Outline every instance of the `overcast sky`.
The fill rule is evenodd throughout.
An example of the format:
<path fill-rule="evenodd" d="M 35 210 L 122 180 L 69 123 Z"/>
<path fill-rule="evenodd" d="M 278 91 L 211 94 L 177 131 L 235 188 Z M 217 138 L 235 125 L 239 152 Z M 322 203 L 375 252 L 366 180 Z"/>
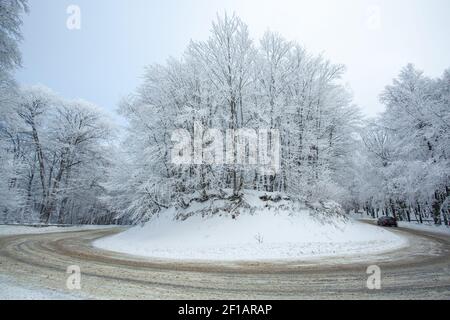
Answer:
<path fill-rule="evenodd" d="M 31 0 L 31 13 L 25 17 L 23 30 L 25 39 L 22 45 L 24 68 L 17 72 L 19 82 L 27 84 L 42 83 L 67 98 L 82 98 L 93 102 L 113 112 L 120 98 L 130 93 L 140 84 L 144 66 L 154 63 L 163 63 L 170 56 L 180 57 L 191 39 L 202 40 L 207 38 L 217 12 L 234 12 L 246 22 L 255 41 L 268 29 L 279 32 L 290 40 L 297 40 L 311 52 L 322 53 L 333 62 L 345 64 L 347 68 L 346 81 L 354 93 L 355 101 L 367 116 L 373 116 L 384 109 L 378 101 L 379 94 L 408 62 L 412 62 L 429 76 L 436 77 L 441 75 L 445 69 L 450 67 L 450 0 L 285 0 L 56 0 Z M 66 26 L 68 5 L 78 5 L 81 10 L 81 30 L 69 30 Z"/>

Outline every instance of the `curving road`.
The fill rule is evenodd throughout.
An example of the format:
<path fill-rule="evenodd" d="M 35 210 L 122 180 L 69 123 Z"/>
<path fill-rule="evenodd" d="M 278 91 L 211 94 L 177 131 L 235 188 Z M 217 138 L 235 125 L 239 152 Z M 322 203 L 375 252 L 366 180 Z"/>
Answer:
<path fill-rule="evenodd" d="M 121 228 L 86 231 L 0 237 L 0 274 L 15 279 L 19 284 L 73 294 L 83 298 L 104 299 L 446 299 L 450 299 L 450 237 L 405 229 L 392 230 L 409 238 L 410 246 L 401 250 L 378 255 L 345 257 L 304 262 L 251 263 L 247 262 L 224 263 L 202 262 L 182 262 L 154 260 L 103 251 L 92 247 L 91 242 L 97 239 L 120 232 Z M 379 265 L 382 272 L 382 290 L 367 290 L 366 285 L 367 277 L 366 270 L 368 265 Z M 71 265 L 80 265 L 82 290 L 75 292 L 66 290 L 67 268 Z"/>

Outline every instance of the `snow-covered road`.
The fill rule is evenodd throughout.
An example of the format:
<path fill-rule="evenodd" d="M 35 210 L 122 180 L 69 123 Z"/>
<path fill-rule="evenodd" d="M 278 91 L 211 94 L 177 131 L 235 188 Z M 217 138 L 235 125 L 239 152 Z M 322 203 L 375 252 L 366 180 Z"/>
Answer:
<path fill-rule="evenodd" d="M 368 299 L 450 299 L 450 236 L 402 228 L 392 231 L 408 238 L 410 247 L 388 253 L 336 258 L 326 258 L 314 261 L 266 262 L 198 262 L 182 263 L 174 261 L 148 259 L 98 250 L 91 245 L 94 240 L 123 231 L 120 227 L 59 233 L 14 235 L 0 237 L 0 291 L 4 293 L 2 298 L 44 298 L 48 292 L 53 293 L 47 298 L 150 299 Z M 369 265 L 378 265 L 382 270 L 382 290 L 368 290 L 366 286 L 367 277 L 366 270 Z M 68 275 L 67 266 L 76 265 L 81 268 L 81 290 L 69 291 L 66 286 Z M 18 288 L 27 288 L 24 295 Z"/>

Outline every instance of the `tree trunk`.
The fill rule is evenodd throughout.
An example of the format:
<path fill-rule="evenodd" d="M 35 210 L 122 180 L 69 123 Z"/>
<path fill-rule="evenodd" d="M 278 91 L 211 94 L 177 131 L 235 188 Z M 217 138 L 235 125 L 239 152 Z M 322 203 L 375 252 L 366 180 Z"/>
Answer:
<path fill-rule="evenodd" d="M 41 216 L 41 220 L 42 222 L 46 221 L 44 212 L 46 211 L 45 205 L 47 200 L 47 187 L 45 179 L 45 166 L 43 153 L 42 148 L 34 120 L 31 123 L 33 140 L 35 145 L 37 157 L 39 165 L 39 171 L 42 189 L 42 197 L 40 214 Z"/>

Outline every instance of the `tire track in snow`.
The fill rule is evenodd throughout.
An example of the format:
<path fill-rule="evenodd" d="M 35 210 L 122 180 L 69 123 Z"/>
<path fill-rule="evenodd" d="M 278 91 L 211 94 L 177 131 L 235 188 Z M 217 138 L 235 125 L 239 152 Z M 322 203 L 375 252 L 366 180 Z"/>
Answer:
<path fill-rule="evenodd" d="M 93 247 L 91 243 L 96 239 L 120 232 L 123 228 L 105 229 L 74 232 L 11 236 L 0 238 L 0 272 L 15 278 L 20 282 L 55 290 L 65 290 L 67 265 L 80 265 L 82 272 L 82 294 L 93 298 L 132 299 L 399 299 L 417 298 L 422 299 L 450 299 L 450 240 L 448 236 L 431 234 L 417 231 L 400 229 L 392 231 L 409 238 L 410 244 L 409 248 L 378 255 L 320 259 L 313 261 L 300 261 L 264 263 L 250 262 L 180 262 L 149 259 L 102 251 Z M 366 267 L 376 263 L 382 268 L 382 291 L 369 291 L 365 286 L 367 278 Z"/>

